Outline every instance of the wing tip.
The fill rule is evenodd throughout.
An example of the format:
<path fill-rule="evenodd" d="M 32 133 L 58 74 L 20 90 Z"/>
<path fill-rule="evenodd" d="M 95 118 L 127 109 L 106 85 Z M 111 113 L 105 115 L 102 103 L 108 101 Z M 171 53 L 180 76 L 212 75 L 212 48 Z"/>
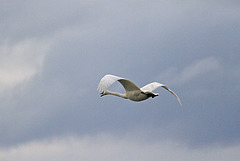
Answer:
<path fill-rule="evenodd" d="M 180 99 L 178 99 L 178 101 L 180 105 L 180 107 L 182 107 L 182 103 Z"/>

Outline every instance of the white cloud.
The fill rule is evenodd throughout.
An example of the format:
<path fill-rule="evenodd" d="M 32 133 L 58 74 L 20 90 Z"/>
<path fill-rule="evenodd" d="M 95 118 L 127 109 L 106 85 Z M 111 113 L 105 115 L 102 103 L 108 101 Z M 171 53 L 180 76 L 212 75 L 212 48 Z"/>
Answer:
<path fill-rule="evenodd" d="M 43 63 L 44 58 L 47 53 L 50 46 L 50 45 L 49 41 L 46 42 L 38 40 L 24 40 L 15 44 L 5 43 L 0 46 L 0 54 L 1 52 L 0 59 L 0 91 L 14 86 L 24 81 L 29 79 L 35 75 L 41 68 Z"/>
<path fill-rule="evenodd" d="M 202 76 L 206 74 L 215 72 L 220 68 L 220 64 L 218 60 L 217 59 L 213 57 L 209 57 L 196 62 L 187 67 L 180 73 L 179 82 L 184 83 L 193 80 L 195 78 Z"/>
<path fill-rule="evenodd" d="M 202 59 L 193 63 L 186 67 L 181 71 L 178 69 L 174 67 L 170 68 L 166 71 L 160 74 L 158 77 L 161 81 L 163 79 L 167 80 L 168 84 L 183 84 L 191 81 L 197 78 L 199 78 L 207 75 L 210 74 L 218 72 L 221 67 L 219 60 L 214 57 L 207 57 L 209 58 Z"/>
<path fill-rule="evenodd" d="M 218 161 L 223 161 L 227 160 L 232 161 L 238 160 L 240 156 L 239 151 L 240 149 L 240 145 L 237 145 L 229 147 L 209 147 L 198 149 L 192 149 L 185 146 L 181 144 L 167 141 L 155 142 L 149 142 L 142 140 L 136 138 L 132 136 L 119 137 L 115 137 L 108 135 L 98 135 L 100 136 L 76 137 L 62 137 L 49 140 L 37 141 L 20 145 L 13 147 L 4 149 L 0 149 L 0 160 L 10 161 L 14 160 L 23 161 L 33 161 L 31 160 L 40 161 L 50 161 L 54 160 L 63 161 L 67 160 L 69 161 L 84 160 L 93 161 L 100 160 L 109 161 L 116 160 L 123 161 L 121 160 L 130 161 L 134 160 L 143 161 L 156 161 L 161 160 L 176 161 L 181 160 L 190 161 L 194 160 L 203 161 L 207 160 Z"/>

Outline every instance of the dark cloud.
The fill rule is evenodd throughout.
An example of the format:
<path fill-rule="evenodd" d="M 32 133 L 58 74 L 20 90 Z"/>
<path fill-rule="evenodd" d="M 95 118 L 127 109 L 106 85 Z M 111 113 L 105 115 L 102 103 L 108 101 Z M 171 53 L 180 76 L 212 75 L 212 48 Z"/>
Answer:
<path fill-rule="evenodd" d="M 5 21 L 0 28 L 3 33 L 3 42 L 11 41 L 14 43 L 32 38 L 43 41 L 51 41 L 49 49 L 46 53 L 41 67 L 33 77 L 27 79 L 16 86 L 1 92 L 0 127 L 3 131 L 0 135 L 0 145 L 12 145 L 37 139 L 69 134 L 86 135 L 92 135 L 105 132 L 120 135 L 132 131 L 138 131 L 148 139 L 174 139 L 194 146 L 218 143 L 235 143 L 240 141 L 237 132 L 239 128 L 239 84 L 239 47 L 238 43 L 240 36 L 238 20 L 240 16 L 239 5 L 228 5 L 224 2 L 213 5 L 206 2 L 158 2 L 152 1 L 147 4 L 143 2 L 100 2 L 91 3 L 71 1 L 67 3 L 54 1 L 49 4 L 44 1 L 36 3 L 28 1 L 23 1 L 18 8 L 15 4 L 4 4 Z M 108 96 L 100 98 L 96 90 L 99 80 L 107 73 L 115 74 L 129 79 L 142 86 L 153 81 L 159 81 L 166 84 L 179 95 L 184 106 L 180 108 L 175 98 L 163 89 L 159 89 L 160 97 L 140 103 L 136 103 L 115 97 Z M 113 89 L 123 91 L 120 84 L 116 84 Z"/>

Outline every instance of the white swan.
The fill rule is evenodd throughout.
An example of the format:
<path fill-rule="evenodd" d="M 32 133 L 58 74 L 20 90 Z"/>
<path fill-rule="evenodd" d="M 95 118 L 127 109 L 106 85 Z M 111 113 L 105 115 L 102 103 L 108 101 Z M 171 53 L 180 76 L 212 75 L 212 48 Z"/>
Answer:
<path fill-rule="evenodd" d="M 151 83 L 141 88 L 137 87 L 134 83 L 124 78 L 108 74 L 107 73 L 100 81 L 97 89 L 100 93 L 101 91 L 101 96 L 108 95 L 113 95 L 117 96 L 134 101 L 142 101 L 147 99 L 151 97 L 153 98 L 159 95 L 158 94 L 158 93 L 151 92 L 159 87 L 162 87 L 172 93 L 177 99 L 180 105 L 182 106 L 182 104 L 178 96 L 171 90 L 166 86 L 160 83 L 156 82 Z M 112 92 L 106 89 L 115 82 L 118 81 L 122 84 L 125 89 L 126 93 L 124 94 L 113 92 Z"/>

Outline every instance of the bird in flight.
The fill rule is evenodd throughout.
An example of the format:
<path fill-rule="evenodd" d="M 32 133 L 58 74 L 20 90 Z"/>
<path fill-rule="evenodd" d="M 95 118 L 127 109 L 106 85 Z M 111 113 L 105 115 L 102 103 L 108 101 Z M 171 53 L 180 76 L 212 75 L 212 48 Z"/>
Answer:
<path fill-rule="evenodd" d="M 113 95 L 117 96 L 134 101 L 142 101 L 147 99 L 151 97 L 153 98 L 159 95 L 157 94 L 159 93 L 155 93 L 151 92 L 153 91 L 159 87 L 162 87 L 167 90 L 174 95 L 177 99 L 181 107 L 182 105 L 182 104 L 178 96 L 171 90 L 165 85 L 157 82 L 153 82 L 148 84 L 141 88 L 140 88 L 134 84 L 134 83 L 127 79 L 117 76 L 109 74 L 106 74 L 100 81 L 97 89 L 100 93 L 101 91 L 101 97 L 107 95 Z M 108 87 L 112 85 L 112 84 L 117 81 L 119 81 L 123 86 L 125 90 L 125 94 L 114 92 L 107 90 Z"/>

